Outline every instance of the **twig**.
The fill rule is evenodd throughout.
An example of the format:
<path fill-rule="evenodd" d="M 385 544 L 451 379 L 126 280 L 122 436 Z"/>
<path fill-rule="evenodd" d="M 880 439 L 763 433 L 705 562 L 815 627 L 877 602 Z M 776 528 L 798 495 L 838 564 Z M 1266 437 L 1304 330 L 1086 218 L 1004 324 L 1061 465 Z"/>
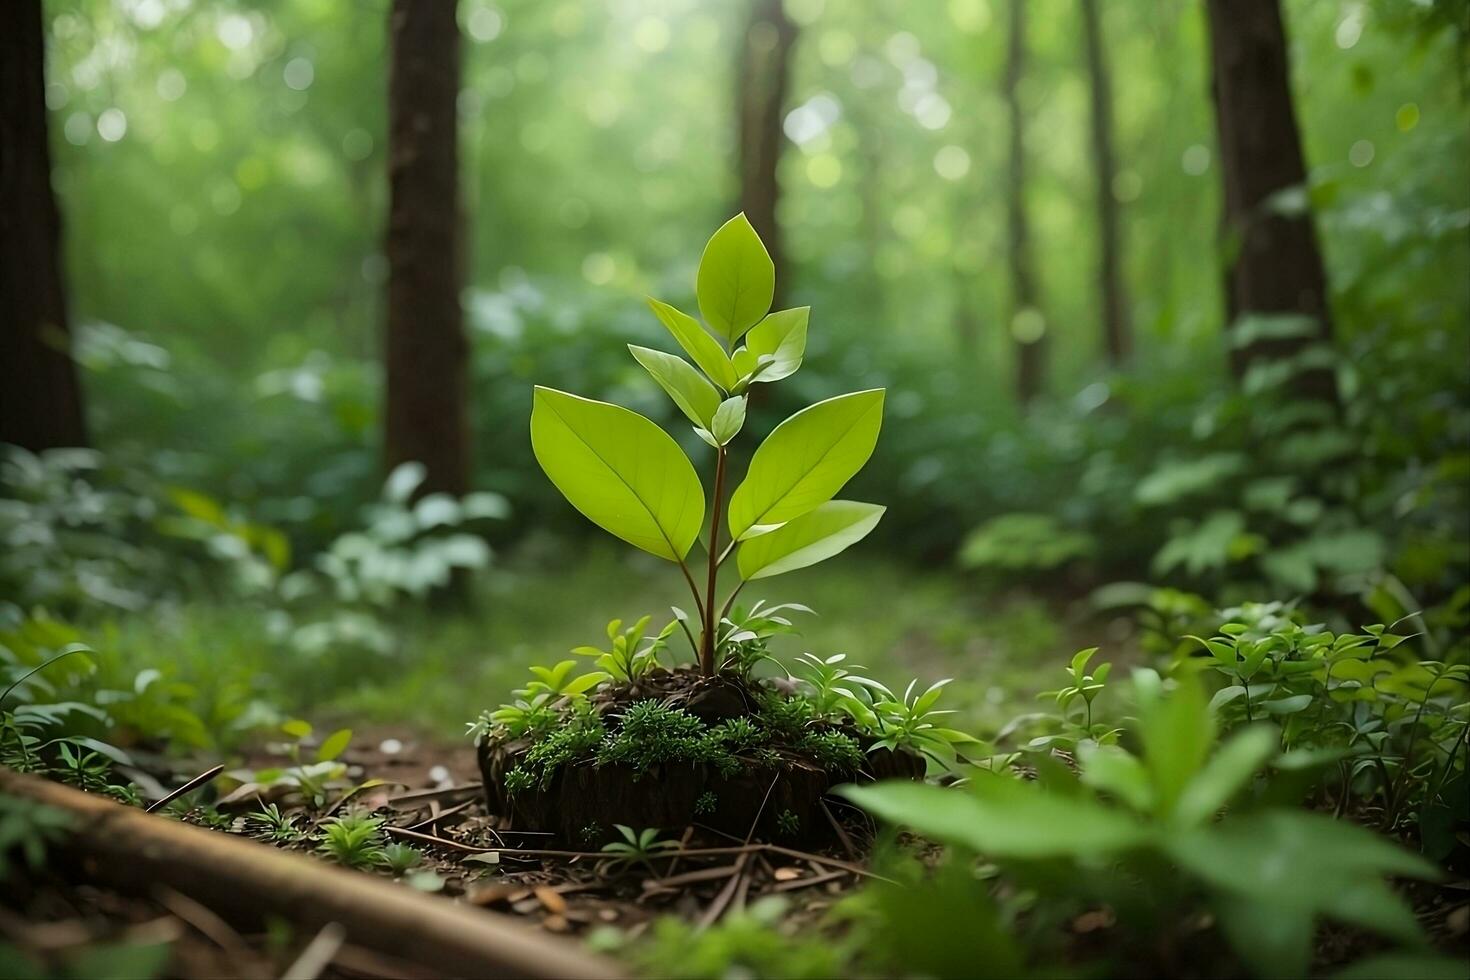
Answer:
<path fill-rule="evenodd" d="M 256 957 L 241 935 L 212 910 L 173 889 L 161 885 L 154 888 L 154 898 L 174 916 L 204 936 L 226 953 L 233 962 L 234 968 L 244 972 L 244 966 Z"/>
<path fill-rule="evenodd" d="M 718 921 L 734 898 L 744 877 L 744 871 L 749 858 L 748 852 L 741 855 L 732 866 L 733 870 L 728 881 L 702 915 L 696 929 L 701 932 Z"/>
<path fill-rule="evenodd" d="M 856 849 L 850 837 L 827 805 L 825 800 L 818 800 L 819 804 L 829 823 L 832 827 L 849 858 L 855 861 L 858 856 Z"/>
<path fill-rule="evenodd" d="M 483 788 L 483 784 L 479 781 L 458 786 L 412 792 L 387 799 L 387 804 L 395 806 L 402 803 L 423 801 L 428 799 L 452 795 L 464 792 L 479 790 Z"/>
<path fill-rule="evenodd" d="M 407 829 L 414 830 L 419 830 L 426 827 L 431 827 L 450 816 L 460 812 L 473 805 L 476 801 L 472 799 L 463 802 L 447 810 L 441 811 L 418 823 L 410 825 Z"/>
<path fill-rule="evenodd" d="M 183 785 L 147 807 L 145 812 L 151 813 L 155 812 L 184 795 L 209 783 L 225 770 L 223 765 L 218 765 L 195 777 Z"/>
<path fill-rule="evenodd" d="M 817 875 L 776 883 L 770 891 L 780 893 L 789 892 L 838 880 L 847 877 L 851 873 L 841 870 L 837 870 Z"/>
<path fill-rule="evenodd" d="M 721 879 L 735 872 L 735 864 L 699 869 L 668 877 L 646 879 L 641 886 L 645 892 L 674 889 L 686 885 Z"/>
<path fill-rule="evenodd" d="M 324 926 L 283 974 L 281 980 L 316 980 L 331 962 L 344 943 L 346 936 L 346 931 L 340 923 L 330 922 Z"/>

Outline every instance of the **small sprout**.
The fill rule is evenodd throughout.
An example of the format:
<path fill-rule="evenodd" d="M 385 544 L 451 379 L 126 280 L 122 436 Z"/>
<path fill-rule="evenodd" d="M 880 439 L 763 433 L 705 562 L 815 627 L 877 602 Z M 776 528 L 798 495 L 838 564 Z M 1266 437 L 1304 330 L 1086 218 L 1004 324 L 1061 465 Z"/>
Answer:
<path fill-rule="evenodd" d="M 422 853 L 417 849 L 409 845 L 399 842 L 394 842 L 382 847 L 379 856 L 379 863 L 395 877 L 402 877 L 421 863 L 423 859 Z"/>
<path fill-rule="evenodd" d="M 794 812 L 789 809 L 784 809 L 776 818 L 778 832 L 784 837 L 788 838 L 797 836 L 801 829 L 801 821 Z"/>
<path fill-rule="evenodd" d="M 696 800 L 694 806 L 694 814 L 701 816 L 706 816 L 714 813 L 718 806 L 718 796 L 712 791 L 705 791 Z"/>
<path fill-rule="evenodd" d="M 615 828 L 623 839 L 605 844 L 601 850 L 610 856 L 609 868 L 625 869 L 639 863 L 653 872 L 651 859 L 662 853 L 680 848 L 679 842 L 671 840 L 658 840 L 660 832 L 657 828 L 646 828 L 638 832 L 625 825 L 617 824 Z"/>
<path fill-rule="evenodd" d="M 276 804 L 267 804 L 261 810 L 245 816 L 246 824 L 252 828 L 253 837 L 273 843 L 293 843 L 304 838 L 306 834 L 295 825 L 295 815 L 282 812 Z"/>
<path fill-rule="evenodd" d="M 382 819 L 360 814 L 349 814 L 337 817 L 323 825 L 317 851 L 347 867 L 363 871 L 381 863 L 383 850 Z"/>

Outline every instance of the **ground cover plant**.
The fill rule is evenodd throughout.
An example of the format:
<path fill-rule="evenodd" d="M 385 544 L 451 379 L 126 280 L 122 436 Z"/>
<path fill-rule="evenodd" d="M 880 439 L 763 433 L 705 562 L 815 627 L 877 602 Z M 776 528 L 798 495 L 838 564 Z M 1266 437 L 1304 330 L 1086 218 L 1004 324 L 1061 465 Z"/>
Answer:
<path fill-rule="evenodd" d="M 536 678 L 469 728 L 479 743 L 490 804 L 534 829 L 555 829 L 563 838 L 588 837 L 587 827 L 681 825 L 696 815 L 731 833 L 764 831 L 789 839 L 827 828 L 817 810 L 832 779 L 922 774 L 925 758 L 952 763 L 973 737 L 943 725 L 936 705 L 945 682 L 898 696 L 881 683 L 838 666 L 843 658 L 804 658 L 784 688 L 756 678 L 773 638 L 795 631 L 793 618 L 812 611 L 797 602 L 736 604 L 746 584 L 817 564 L 862 540 L 882 519 L 883 506 L 834 498 L 872 455 L 882 422 L 883 389 L 831 397 L 799 411 L 774 428 L 750 457 L 744 477 L 732 490 L 732 443 L 741 432 L 753 388 L 787 379 L 800 368 L 806 350 L 809 308 L 770 312 L 775 286 L 773 262 L 743 213 L 729 220 L 710 238 L 699 264 L 695 290 L 704 323 L 654 298 L 649 307 L 690 359 L 631 344 L 628 350 L 692 424 L 695 435 L 714 452 L 708 508 L 704 486 L 682 447 L 654 422 L 622 407 L 543 387 L 536 387 L 530 426 L 533 449 L 546 474 L 573 506 L 610 533 L 678 567 L 692 595 L 694 616 L 677 607 L 657 634 L 648 635 L 652 617 L 607 624 L 608 647 L 578 646 L 571 653 L 591 659 L 597 670 L 573 676 L 576 660 L 530 668 Z M 670 642 L 677 630 L 688 641 L 694 666 L 674 666 Z M 687 555 L 706 527 L 702 568 L 692 569 Z M 722 594 L 719 574 L 731 562 L 739 580 Z M 659 780 L 657 795 L 636 785 L 645 777 Z"/>

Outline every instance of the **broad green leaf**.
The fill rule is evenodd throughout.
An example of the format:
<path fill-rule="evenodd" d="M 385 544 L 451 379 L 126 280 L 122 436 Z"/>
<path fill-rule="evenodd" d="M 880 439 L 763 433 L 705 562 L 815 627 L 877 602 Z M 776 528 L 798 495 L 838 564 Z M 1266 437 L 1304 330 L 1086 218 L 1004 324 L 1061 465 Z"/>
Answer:
<path fill-rule="evenodd" d="M 1170 815 L 1182 792 L 1204 763 L 1215 740 L 1214 720 L 1207 707 L 1197 682 L 1183 681 L 1175 691 L 1165 697 L 1156 693 L 1138 697 L 1139 734 L 1144 750 L 1144 761 L 1150 772 L 1158 815 Z"/>
<path fill-rule="evenodd" d="M 640 346 L 628 345 L 631 353 L 688 418 L 697 425 L 708 427 L 722 399 L 715 387 L 680 357 Z"/>
<path fill-rule="evenodd" d="M 727 390 L 735 386 L 737 378 L 729 357 L 720 344 L 698 321 L 672 306 L 650 297 L 648 301 L 650 307 L 661 322 L 694 362 L 714 383 Z"/>
<path fill-rule="evenodd" d="M 886 509 L 879 505 L 834 499 L 769 533 L 744 542 L 739 549 L 736 560 L 742 578 L 749 580 L 769 577 L 812 565 L 834 556 L 863 538 L 876 526 Z"/>
<path fill-rule="evenodd" d="M 1278 735 L 1272 728 L 1262 726 L 1248 729 L 1234 736 L 1216 751 L 1205 765 L 1186 786 L 1177 803 L 1175 817 L 1182 825 L 1194 825 L 1208 820 L 1259 771 L 1275 752 Z"/>
<path fill-rule="evenodd" d="M 1435 880 L 1440 873 L 1433 864 L 1393 842 L 1356 825 L 1321 814 L 1292 810 L 1274 809 L 1205 826 L 1167 839 L 1167 850 L 1178 864 L 1216 889 L 1235 894 L 1241 902 L 1267 901 L 1274 906 L 1328 916 L 1412 942 L 1420 930 L 1406 904 L 1381 880 L 1388 875 Z"/>
<path fill-rule="evenodd" d="M 690 462 L 671 437 L 652 422 L 627 409 L 537 385 L 534 393 L 531 432 L 534 453 L 543 470 L 573 506 L 595 523 L 616 536 L 656 556 L 673 561 L 682 560 L 698 536 L 704 512 L 704 491 Z"/>
<path fill-rule="evenodd" d="M 317 753 L 317 761 L 331 761 L 337 759 L 348 746 L 352 736 L 352 729 L 342 729 L 333 733 L 324 740 Z"/>
<path fill-rule="evenodd" d="M 1081 782 L 1098 790 L 1110 794 L 1140 813 L 1151 813 L 1153 797 L 1149 776 L 1142 763 L 1133 755 L 1118 746 L 1103 746 L 1087 743 L 1079 747 L 1078 755 L 1082 765 Z"/>
<path fill-rule="evenodd" d="M 728 221 L 711 237 L 702 256 L 697 275 L 696 290 L 699 307 L 705 320 L 717 334 L 723 335 L 733 345 L 751 327 L 760 321 L 770 309 L 774 293 L 775 270 L 773 262 L 748 219 L 742 212 Z"/>
<path fill-rule="evenodd" d="M 1046 791 L 1007 775 L 977 772 L 969 790 L 920 785 L 894 780 L 871 785 L 841 787 L 838 792 L 865 809 L 891 822 L 905 825 L 925 836 L 944 843 L 961 845 L 992 857 L 1032 859 L 1059 857 L 1098 858 L 1145 844 L 1149 834 L 1146 827 L 1125 813 L 1070 794 Z"/>
<path fill-rule="evenodd" d="M 735 396 L 723 401 L 715 412 L 710 424 L 710 432 L 721 445 L 728 444 L 739 432 L 743 426 L 746 416 L 747 400 L 745 396 Z"/>
<path fill-rule="evenodd" d="M 758 358 L 768 355 L 775 359 L 759 371 L 755 380 L 768 383 L 787 378 L 799 368 L 805 351 L 810 308 L 803 307 L 770 313 L 748 332 L 745 349 Z"/>
<path fill-rule="evenodd" d="M 873 389 L 830 398 L 804 409 L 778 425 L 755 452 L 746 477 L 730 498 L 729 523 L 733 538 L 739 539 L 766 533 L 830 500 L 871 456 L 881 426 L 884 389 Z"/>

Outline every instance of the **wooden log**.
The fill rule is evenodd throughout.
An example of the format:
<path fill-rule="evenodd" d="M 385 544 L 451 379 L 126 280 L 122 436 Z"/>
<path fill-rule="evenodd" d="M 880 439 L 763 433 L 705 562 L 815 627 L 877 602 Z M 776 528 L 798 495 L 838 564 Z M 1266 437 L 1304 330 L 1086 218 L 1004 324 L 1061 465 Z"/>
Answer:
<path fill-rule="evenodd" d="M 26 798 L 72 814 L 73 825 L 66 841 L 53 847 L 91 878 L 122 891 L 146 895 L 159 884 L 183 894 L 238 924 L 254 928 L 268 915 L 284 918 L 308 935 L 334 922 L 344 927 L 348 943 L 423 965 L 443 975 L 471 977 L 614 978 L 623 975 L 615 964 L 581 951 L 575 945 L 496 916 L 369 875 L 333 867 L 310 857 L 152 815 L 42 779 L 0 768 L 0 794 Z"/>

